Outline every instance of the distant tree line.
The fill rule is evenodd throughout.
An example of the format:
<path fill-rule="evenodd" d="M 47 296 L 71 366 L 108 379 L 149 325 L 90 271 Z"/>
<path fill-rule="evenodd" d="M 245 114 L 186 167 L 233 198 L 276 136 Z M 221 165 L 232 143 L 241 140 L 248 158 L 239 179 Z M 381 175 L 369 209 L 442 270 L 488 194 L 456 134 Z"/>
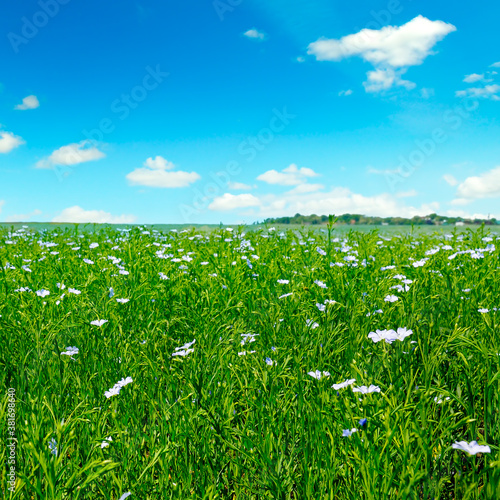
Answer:
<path fill-rule="evenodd" d="M 434 213 L 424 216 L 415 216 L 411 218 L 395 217 L 376 217 L 348 213 L 334 217 L 336 224 L 367 225 L 455 225 L 456 223 L 473 224 L 479 224 L 495 225 L 499 223 L 495 218 L 485 219 L 470 219 L 459 217 L 451 217 L 438 215 Z M 290 216 L 265 219 L 263 222 L 267 224 L 287 224 L 310 225 L 318 225 L 327 224 L 329 219 L 329 215 L 302 215 L 298 213 L 291 217 Z"/>

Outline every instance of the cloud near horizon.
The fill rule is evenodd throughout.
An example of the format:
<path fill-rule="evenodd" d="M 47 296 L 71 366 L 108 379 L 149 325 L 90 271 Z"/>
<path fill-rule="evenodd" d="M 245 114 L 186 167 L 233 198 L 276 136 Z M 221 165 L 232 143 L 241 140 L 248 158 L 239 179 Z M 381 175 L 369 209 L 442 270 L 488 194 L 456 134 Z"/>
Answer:
<path fill-rule="evenodd" d="M 488 171 L 484 172 L 477 176 L 472 176 L 467 178 L 457 186 L 457 198 L 452 201 L 453 205 L 465 205 L 475 200 L 496 197 L 500 197 L 500 165 Z"/>
<path fill-rule="evenodd" d="M 32 212 L 24 214 L 14 214 L 5 218 L 5 222 L 25 222 L 30 220 L 31 218 L 42 214 L 42 210 L 36 209 L 32 211 Z"/>
<path fill-rule="evenodd" d="M 446 211 L 446 215 L 450 217 L 460 217 L 466 219 L 481 219 L 486 220 L 493 217 L 497 219 L 500 218 L 500 214 L 490 214 L 471 212 L 464 211 L 464 210 L 451 209 Z"/>
<path fill-rule="evenodd" d="M 226 193 L 221 196 L 214 199 L 212 203 L 208 206 L 209 210 L 216 211 L 230 211 L 235 210 L 241 208 L 245 208 L 259 206 L 261 202 L 257 197 L 251 194 L 243 194 L 235 195 L 228 193 Z"/>
<path fill-rule="evenodd" d="M 128 215 L 124 214 L 116 216 L 102 210 L 85 210 L 76 204 L 75 206 L 64 209 L 62 212 L 53 218 L 51 222 L 64 223 L 102 223 L 125 224 L 131 224 L 136 221 L 136 217 L 133 215 Z"/>
<path fill-rule="evenodd" d="M 407 71 L 408 67 L 422 64 L 426 57 L 432 54 L 434 45 L 450 33 L 456 31 L 456 27 L 442 21 L 432 21 L 420 15 L 405 24 L 400 26 L 385 26 L 378 30 L 364 29 L 356 33 L 337 39 L 331 39 L 321 38 L 309 44 L 307 53 L 315 56 L 317 61 L 338 61 L 354 56 L 358 56 L 373 65 L 375 69 L 367 73 L 368 79 L 364 84 L 366 92 L 378 92 L 389 89 L 395 86 L 402 86 L 410 89 L 416 87 L 415 83 L 402 79 L 401 76 Z"/>
<path fill-rule="evenodd" d="M 251 211 L 244 214 L 259 217 L 278 217 L 298 213 L 303 215 L 320 214 L 330 214 L 358 213 L 368 216 L 393 217 L 412 217 L 416 215 L 427 215 L 437 211 L 441 205 L 437 202 L 425 203 L 418 207 L 405 205 L 402 200 L 417 194 L 413 192 L 402 193 L 403 197 L 385 193 L 372 196 L 366 196 L 352 191 L 348 188 L 342 187 L 335 187 L 326 193 L 317 191 L 300 193 L 292 190 L 281 195 L 269 194 L 259 196 L 247 195 L 253 197 L 247 199 L 239 198 L 226 194 L 215 199 L 209 208 L 215 211 L 224 211 L 250 207 Z"/>

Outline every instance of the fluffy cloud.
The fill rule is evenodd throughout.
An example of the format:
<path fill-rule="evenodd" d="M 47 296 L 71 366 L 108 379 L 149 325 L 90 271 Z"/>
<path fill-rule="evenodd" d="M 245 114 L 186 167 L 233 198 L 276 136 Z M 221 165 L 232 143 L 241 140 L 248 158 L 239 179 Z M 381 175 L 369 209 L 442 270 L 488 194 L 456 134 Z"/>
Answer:
<path fill-rule="evenodd" d="M 331 39 L 321 39 L 310 44 L 307 52 L 316 56 L 317 60 L 339 61 L 345 58 L 358 55 L 375 66 L 381 65 L 395 67 L 406 67 L 421 64 L 430 53 L 434 45 L 448 34 L 456 29 L 453 25 L 438 21 L 432 21 L 420 15 L 402 26 L 387 26 L 377 30 L 364 29 L 357 33 L 343 37 L 339 40 Z"/>
<path fill-rule="evenodd" d="M 264 40 L 266 36 L 263 32 L 261 32 L 256 29 L 250 29 L 243 34 L 243 35 L 248 38 L 258 40 Z"/>
<path fill-rule="evenodd" d="M 173 170 L 176 166 L 171 162 L 160 156 L 156 156 L 155 158 L 150 157 L 146 161 L 144 165 L 149 168 L 155 170 Z"/>
<path fill-rule="evenodd" d="M 330 214 L 357 213 L 372 216 L 390 217 L 388 216 L 412 217 L 416 215 L 427 215 L 439 210 L 439 203 L 435 202 L 424 204 L 417 206 L 406 205 L 403 199 L 418 194 L 414 192 L 400 193 L 396 195 L 385 193 L 372 196 L 366 196 L 360 193 L 356 193 L 345 187 L 336 187 L 326 192 L 318 191 L 300 193 L 294 190 L 278 195 L 274 193 L 252 198 L 252 205 L 248 202 L 248 207 L 253 206 L 257 209 L 245 213 L 261 218 L 284 216 L 299 213 L 306 215 L 317 214 Z M 243 206 L 235 204 L 227 210 L 239 208 Z"/>
<path fill-rule="evenodd" d="M 405 73 L 407 69 L 404 69 L 397 71 L 392 68 L 381 68 L 367 72 L 368 80 L 362 84 L 367 92 L 380 92 L 384 90 L 387 90 L 394 86 L 402 86 L 409 90 L 410 90 L 416 86 L 416 84 L 407 80 L 402 80 L 401 75 Z"/>
<path fill-rule="evenodd" d="M 173 171 L 175 165 L 159 155 L 154 158 L 148 158 L 142 168 L 138 168 L 126 175 L 127 179 L 131 185 L 137 185 L 161 188 L 178 188 L 185 187 L 200 179 L 200 175 L 195 172 Z"/>
<path fill-rule="evenodd" d="M 408 67 L 422 64 L 425 58 L 430 55 L 435 44 L 450 33 L 456 30 L 455 26 L 441 21 L 432 21 L 420 15 L 401 26 L 387 26 L 378 30 L 364 29 L 357 33 L 345 36 L 339 39 L 320 39 L 308 45 L 308 54 L 314 55 L 318 61 L 337 61 L 354 56 L 359 56 L 374 66 L 376 70 L 369 73 L 365 87 L 368 92 L 376 92 L 387 89 L 395 85 L 400 85 L 409 88 L 415 85 L 401 79 L 401 74 L 405 72 Z"/>
<path fill-rule="evenodd" d="M 474 87 L 466 90 L 456 91 L 455 95 L 458 97 L 475 97 L 495 100 L 496 101 L 500 101 L 500 96 L 498 95 L 500 92 L 500 85 L 496 84 L 492 84 L 481 88 Z"/>
<path fill-rule="evenodd" d="M 65 209 L 51 221 L 60 223 L 64 222 L 71 223 L 102 223 L 125 224 L 130 224 L 135 222 L 136 218 L 134 215 L 122 215 L 116 216 L 102 210 L 85 210 L 79 206 L 74 206 Z"/>
<path fill-rule="evenodd" d="M 245 208 L 252 207 L 260 205 L 260 200 L 252 194 L 245 194 L 233 195 L 229 193 L 226 193 L 221 196 L 214 199 L 212 203 L 208 206 L 209 210 L 216 211 L 230 211 L 235 210 L 241 208 Z"/>
<path fill-rule="evenodd" d="M 24 222 L 30 220 L 31 218 L 42 214 L 42 210 L 36 209 L 32 211 L 32 212 L 24 214 L 16 214 L 6 217 L 5 221 L 8 222 Z"/>
<path fill-rule="evenodd" d="M 36 164 L 36 168 L 43 169 L 49 169 L 55 166 L 69 166 L 91 161 L 99 160 L 107 156 L 96 147 L 92 145 L 90 141 L 84 140 L 79 143 L 75 143 L 64 146 L 56 150 L 47 158 L 41 160 Z"/>
<path fill-rule="evenodd" d="M 304 195 L 293 195 L 285 198 L 283 204 L 277 209 L 272 204 L 278 200 L 271 197 L 261 207 L 261 212 L 267 216 L 299 213 L 306 215 L 334 213 L 334 214 L 353 213 L 383 217 L 394 216 L 411 217 L 415 215 L 426 215 L 439 209 L 439 203 L 424 204 L 420 207 L 405 206 L 396 196 L 385 193 L 373 196 L 367 196 L 352 192 L 349 188 L 337 187 L 328 192 L 321 193 L 317 192 Z"/>
<path fill-rule="evenodd" d="M 466 77 L 462 80 L 466 83 L 473 83 L 484 80 L 484 74 L 478 74 L 474 73 L 472 74 L 464 76 Z"/>
<path fill-rule="evenodd" d="M 265 172 L 257 177 L 256 179 L 270 184 L 274 184 L 286 186 L 298 185 L 307 182 L 307 177 L 315 177 L 319 175 L 309 168 L 304 167 L 298 168 L 296 164 L 293 164 L 279 172 L 273 169 Z"/>
<path fill-rule="evenodd" d="M 457 194 L 458 200 L 470 200 L 496 197 L 500 197 L 500 166 L 498 166 L 477 176 L 468 177 L 468 178 L 457 186 Z M 462 204 L 457 201 L 455 204 Z"/>
<path fill-rule="evenodd" d="M 10 132 L 0 131 L 0 153 L 8 153 L 17 147 L 26 143 L 21 137 L 17 136 Z"/>
<path fill-rule="evenodd" d="M 500 68 L 500 61 L 499 61 L 497 62 L 496 62 L 490 65 L 491 66 L 489 67 Z"/>
<path fill-rule="evenodd" d="M 443 178 L 450 186 L 456 186 L 458 183 L 457 179 L 452 175 L 450 174 L 445 174 L 444 173 Z"/>
<path fill-rule="evenodd" d="M 34 109 L 38 108 L 40 104 L 37 97 L 35 95 L 32 95 L 25 97 L 22 102 L 22 104 L 16 105 L 15 108 L 17 110 L 25 110 Z"/>

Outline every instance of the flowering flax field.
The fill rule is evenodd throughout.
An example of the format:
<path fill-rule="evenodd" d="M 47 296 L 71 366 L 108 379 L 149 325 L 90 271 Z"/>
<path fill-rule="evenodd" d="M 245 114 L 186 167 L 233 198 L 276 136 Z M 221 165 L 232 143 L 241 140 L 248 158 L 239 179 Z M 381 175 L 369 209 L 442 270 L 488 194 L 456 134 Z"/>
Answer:
<path fill-rule="evenodd" d="M 0 425 L 2 443 L 6 443 L 8 395 L 15 392 L 15 480 L 9 484 L 7 464 L 1 470 L 1 498 L 32 499 L 315 499 L 500 499 L 499 410 L 500 366 L 500 284 L 498 235 L 482 229 L 450 234 L 412 233 L 382 237 L 375 231 L 337 235 L 334 226 L 322 231 L 228 228 L 199 233 L 195 229 L 163 232 L 137 227 L 128 230 L 109 228 L 83 233 L 74 228 L 34 231 L 27 226 L 17 230 L 0 229 L 0 376 L 3 389 Z M 5 444 L 0 451 L 3 465 L 12 454 Z"/>

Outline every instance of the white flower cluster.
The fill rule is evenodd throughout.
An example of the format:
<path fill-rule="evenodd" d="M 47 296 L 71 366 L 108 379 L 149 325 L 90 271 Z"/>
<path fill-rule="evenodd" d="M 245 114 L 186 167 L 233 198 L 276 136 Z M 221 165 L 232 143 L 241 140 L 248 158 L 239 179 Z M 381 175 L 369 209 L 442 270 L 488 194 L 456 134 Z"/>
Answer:
<path fill-rule="evenodd" d="M 173 351 L 172 356 L 187 356 L 189 353 L 194 352 L 194 349 L 190 347 L 196 342 L 195 338 L 192 342 L 189 342 L 180 347 L 175 348 L 174 353 Z"/>
<path fill-rule="evenodd" d="M 113 396 L 118 395 L 120 391 L 124 386 L 129 384 L 133 382 L 133 380 L 130 376 L 121 380 L 115 384 L 112 388 L 105 392 L 106 399 L 107 398 L 109 398 Z"/>
<path fill-rule="evenodd" d="M 392 343 L 396 340 L 403 341 L 407 337 L 413 333 L 412 330 L 408 330 L 407 328 L 400 328 L 395 331 L 391 329 L 387 330 L 380 330 L 378 329 L 374 332 L 369 332 L 368 338 L 372 339 L 374 343 L 384 340 L 388 343 Z"/>

